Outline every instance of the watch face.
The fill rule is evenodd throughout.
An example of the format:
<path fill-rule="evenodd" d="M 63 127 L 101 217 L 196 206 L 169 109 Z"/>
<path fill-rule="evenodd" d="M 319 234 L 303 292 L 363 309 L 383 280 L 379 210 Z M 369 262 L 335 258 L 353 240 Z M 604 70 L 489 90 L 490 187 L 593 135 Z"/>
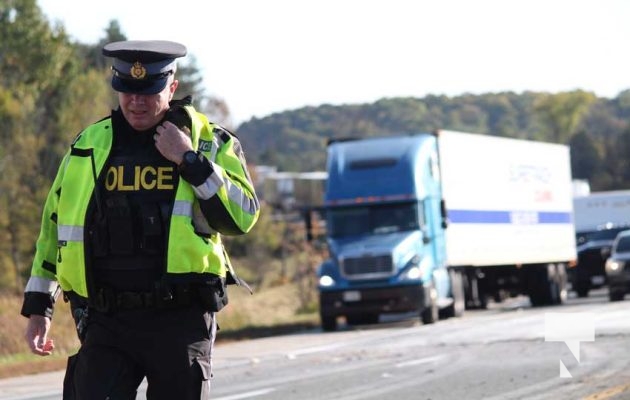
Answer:
<path fill-rule="evenodd" d="M 187 151 L 184 155 L 184 161 L 189 164 L 193 164 L 197 159 L 197 155 L 195 152 L 191 151 Z"/>

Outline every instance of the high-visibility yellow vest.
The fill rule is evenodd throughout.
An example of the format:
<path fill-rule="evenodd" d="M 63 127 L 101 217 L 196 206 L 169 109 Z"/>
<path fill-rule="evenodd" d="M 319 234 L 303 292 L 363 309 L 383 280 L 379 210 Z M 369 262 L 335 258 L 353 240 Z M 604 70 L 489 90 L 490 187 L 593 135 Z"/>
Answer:
<path fill-rule="evenodd" d="M 201 152 L 210 160 L 214 173 L 201 185 L 194 187 L 184 180 L 179 179 L 169 225 L 166 270 L 167 275 L 195 274 L 212 274 L 224 277 L 231 266 L 223 248 L 220 233 L 212 230 L 201 212 L 198 202 L 216 196 L 233 221 L 239 233 L 246 233 L 253 227 L 259 215 L 259 205 L 237 139 L 217 125 L 210 123 L 204 115 L 195 111 L 191 106 L 183 107 L 192 119 L 191 134 L 193 147 Z M 95 203 L 95 184 L 109 157 L 113 140 L 111 116 L 90 126 L 79 134 L 64 157 L 45 204 L 40 233 L 36 246 L 36 252 L 26 292 L 54 293 L 57 283 L 63 291 L 71 291 L 88 299 L 88 286 L 86 276 L 86 244 L 90 227 L 85 225 L 89 207 L 93 207 Z"/>

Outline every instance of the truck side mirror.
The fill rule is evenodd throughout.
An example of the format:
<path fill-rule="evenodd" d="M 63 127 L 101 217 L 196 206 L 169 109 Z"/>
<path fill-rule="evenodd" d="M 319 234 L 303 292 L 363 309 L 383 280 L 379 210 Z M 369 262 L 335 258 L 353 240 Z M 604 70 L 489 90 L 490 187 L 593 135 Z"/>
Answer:
<path fill-rule="evenodd" d="M 306 240 L 310 243 L 313 239 L 312 226 L 312 220 L 311 211 L 308 209 L 303 212 L 304 223 L 305 225 Z"/>
<path fill-rule="evenodd" d="M 448 226 L 448 219 L 445 201 L 442 199 L 440 202 L 441 222 L 441 227 L 445 230 Z"/>

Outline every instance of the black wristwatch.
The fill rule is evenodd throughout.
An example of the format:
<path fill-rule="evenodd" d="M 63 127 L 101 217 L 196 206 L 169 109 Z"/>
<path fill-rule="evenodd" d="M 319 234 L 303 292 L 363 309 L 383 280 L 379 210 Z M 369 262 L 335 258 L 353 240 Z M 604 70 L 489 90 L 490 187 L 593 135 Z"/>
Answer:
<path fill-rule="evenodd" d="M 191 150 L 184 152 L 182 162 L 179 166 L 179 170 L 182 171 L 198 162 L 199 157 L 197 152 Z"/>

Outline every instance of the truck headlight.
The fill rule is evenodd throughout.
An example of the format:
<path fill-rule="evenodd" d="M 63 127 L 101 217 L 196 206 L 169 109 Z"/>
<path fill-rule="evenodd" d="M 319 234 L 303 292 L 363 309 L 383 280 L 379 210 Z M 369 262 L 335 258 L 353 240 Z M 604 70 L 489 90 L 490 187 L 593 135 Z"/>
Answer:
<path fill-rule="evenodd" d="M 405 274 L 405 278 L 411 280 L 416 280 L 421 278 L 421 270 L 419 266 L 415 266 L 408 269 Z"/>
<path fill-rule="evenodd" d="M 610 260 L 606 262 L 606 268 L 607 272 L 614 273 L 618 273 L 622 271 L 624 264 L 625 263 L 613 260 Z"/>
<path fill-rule="evenodd" d="M 334 285 L 335 283 L 334 279 L 330 276 L 328 275 L 324 275 L 319 278 L 319 285 L 323 287 L 329 287 Z"/>

